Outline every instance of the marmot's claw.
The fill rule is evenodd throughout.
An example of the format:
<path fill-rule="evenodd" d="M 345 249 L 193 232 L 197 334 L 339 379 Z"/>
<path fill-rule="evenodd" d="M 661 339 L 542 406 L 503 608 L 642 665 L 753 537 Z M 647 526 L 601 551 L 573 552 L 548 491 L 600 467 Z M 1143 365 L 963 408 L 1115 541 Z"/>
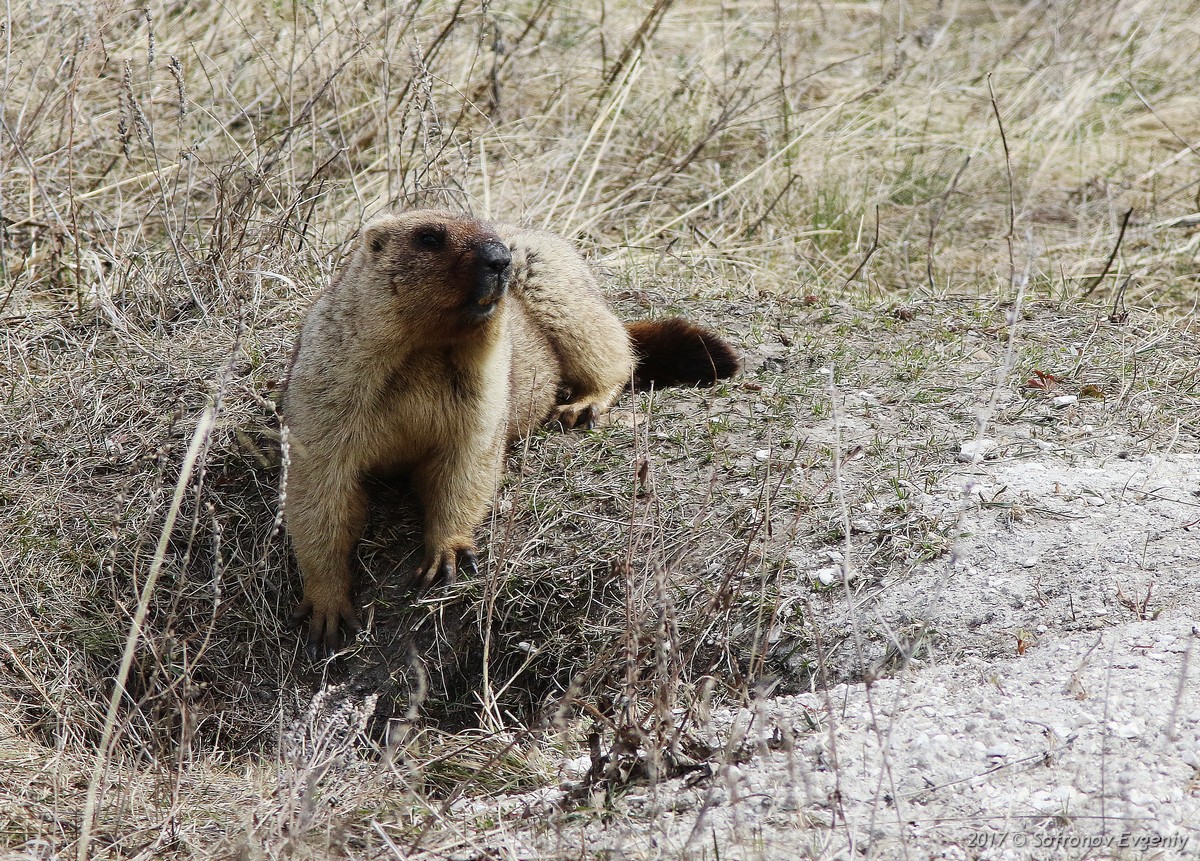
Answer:
<path fill-rule="evenodd" d="M 598 417 L 598 411 L 595 404 L 580 404 L 576 403 L 560 405 L 554 410 L 549 419 L 549 423 L 557 423 L 565 430 L 579 429 L 588 430 L 594 428 Z"/>
<path fill-rule="evenodd" d="M 342 635 L 343 627 L 351 639 L 361 631 L 361 627 L 348 596 L 330 603 L 305 599 L 292 614 L 293 621 L 299 624 L 308 619 L 307 651 L 311 659 L 316 660 L 333 655 L 341 649 L 345 641 Z"/>
<path fill-rule="evenodd" d="M 455 548 L 451 547 L 435 552 L 417 571 L 414 579 L 417 589 L 427 589 L 440 581 L 447 585 L 451 585 L 456 581 L 459 570 L 472 576 L 478 573 L 478 563 L 476 554 L 473 548 Z"/>

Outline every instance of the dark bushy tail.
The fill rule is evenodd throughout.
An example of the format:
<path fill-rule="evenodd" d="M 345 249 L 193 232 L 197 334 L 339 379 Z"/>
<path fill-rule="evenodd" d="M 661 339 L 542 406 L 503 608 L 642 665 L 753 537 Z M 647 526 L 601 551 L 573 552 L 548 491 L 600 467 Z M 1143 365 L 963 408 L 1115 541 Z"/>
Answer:
<path fill-rule="evenodd" d="M 625 324 L 637 359 L 633 383 L 637 389 L 660 388 L 676 385 L 709 386 L 721 379 L 733 376 L 740 368 L 740 360 L 731 346 L 714 333 L 680 318 L 640 321 Z"/>

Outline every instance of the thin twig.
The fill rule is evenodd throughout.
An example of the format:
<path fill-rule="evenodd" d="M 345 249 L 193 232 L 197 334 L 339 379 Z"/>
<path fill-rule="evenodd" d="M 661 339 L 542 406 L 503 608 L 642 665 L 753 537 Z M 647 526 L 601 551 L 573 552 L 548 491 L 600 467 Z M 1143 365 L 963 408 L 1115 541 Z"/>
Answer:
<path fill-rule="evenodd" d="M 216 409 L 210 404 L 201 415 L 185 457 L 147 579 L 143 587 L 126 640 L 120 665 L 109 701 L 100 743 L 93 765 L 82 815 L 81 830 L 77 848 L 78 861 L 87 861 L 102 780 L 112 748 L 120 703 L 127 692 L 126 687 L 137 645 L 141 637 L 150 602 L 165 561 L 169 542 L 187 489 L 201 453 L 208 441 L 215 425 Z"/>
<path fill-rule="evenodd" d="M 875 210 L 875 225 L 873 241 L 871 245 L 863 258 L 853 271 L 845 280 L 842 286 L 846 288 L 862 271 L 879 247 L 880 224 L 879 207 L 877 204 Z"/>
<path fill-rule="evenodd" d="M 673 4 L 675 0 L 656 0 L 654 6 L 649 10 L 629 41 L 625 46 L 614 66 L 608 71 L 605 82 L 605 90 L 611 88 L 616 80 L 620 77 L 632 58 L 641 53 L 653 37 L 659 26 L 663 17 Z"/>
<path fill-rule="evenodd" d="M 1127 311 L 1119 310 L 1123 305 L 1123 299 L 1126 290 L 1133 276 L 1128 274 L 1115 292 L 1113 303 L 1110 313 L 1109 320 L 1112 322 L 1123 322 L 1129 316 Z"/>
<path fill-rule="evenodd" d="M 1107 275 L 1119 251 L 1130 218 L 1134 210 L 1131 206 L 1123 215 L 1117 238 L 1113 248 L 1102 271 L 1081 294 L 1082 299 L 1089 297 L 1096 288 L 1103 280 Z"/>
<path fill-rule="evenodd" d="M 1008 249 L 1009 267 L 1009 286 L 1013 287 L 1016 277 L 1014 245 L 1015 239 L 1015 203 L 1014 180 L 1009 147 L 1002 119 L 992 85 L 990 72 L 987 77 L 987 82 L 991 105 L 999 128 L 1004 154 L 1008 188 L 1008 230 L 1005 237 Z"/>
<path fill-rule="evenodd" d="M 927 278 L 931 292 L 935 290 L 933 271 L 933 249 L 937 230 L 949 199 L 955 191 L 960 180 L 971 160 L 971 155 L 968 154 L 953 177 L 940 199 L 939 203 L 935 208 L 931 218 L 927 246 Z"/>

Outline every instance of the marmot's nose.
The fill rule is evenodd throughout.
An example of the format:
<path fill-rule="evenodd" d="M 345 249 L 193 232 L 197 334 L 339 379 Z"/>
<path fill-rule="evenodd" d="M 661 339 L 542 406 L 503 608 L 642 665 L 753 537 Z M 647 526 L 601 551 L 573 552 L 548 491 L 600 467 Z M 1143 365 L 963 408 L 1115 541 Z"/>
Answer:
<path fill-rule="evenodd" d="M 511 254 L 508 248 L 501 241 L 491 240 L 480 244 L 478 251 L 478 257 L 483 266 L 496 273 L 501 273 L 511 265 Z"/>

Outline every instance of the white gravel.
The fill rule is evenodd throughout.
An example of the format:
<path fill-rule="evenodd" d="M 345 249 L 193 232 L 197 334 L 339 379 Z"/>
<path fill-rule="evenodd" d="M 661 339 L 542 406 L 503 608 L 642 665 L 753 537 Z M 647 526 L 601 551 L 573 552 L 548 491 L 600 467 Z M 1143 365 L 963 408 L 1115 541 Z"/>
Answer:
<path fill-rule="evenodd" d="M 1037 446 L 1000 438 L 991 461 L 967 463 L 919 501 L 924 511 L 960 517 L 961 536 L 948 556 L 879 585 L 867 600 L 834 602 L 819 622 L 826 631 L 859 630 L 843 644 L 842 665 L 871 666 L 905 622 L 919 621 L 934 647 L 891 677 L 763 701 L 753 710 L 716 712 L 709 729 L 713 741 L 742 757 L 716 756 L 713 775 L 633 787 L 615 801 L 609 816 L 564 814 L 561 792 L 486 802 L 460 802 L 461 814 L 497 817 L 502 825 L 479 839 L 498 857 L 782 859 L 801 858 L 1199 858 L 1200 848 L 1200 462 L 1195 455 L 1138 455 L 1110 440 L 1102 446 Z M 841 570 L 826 564 L 804 582 L 833 582 Z M 569 784 L 585 766 L 576 761 L 562 772 Z"/>

